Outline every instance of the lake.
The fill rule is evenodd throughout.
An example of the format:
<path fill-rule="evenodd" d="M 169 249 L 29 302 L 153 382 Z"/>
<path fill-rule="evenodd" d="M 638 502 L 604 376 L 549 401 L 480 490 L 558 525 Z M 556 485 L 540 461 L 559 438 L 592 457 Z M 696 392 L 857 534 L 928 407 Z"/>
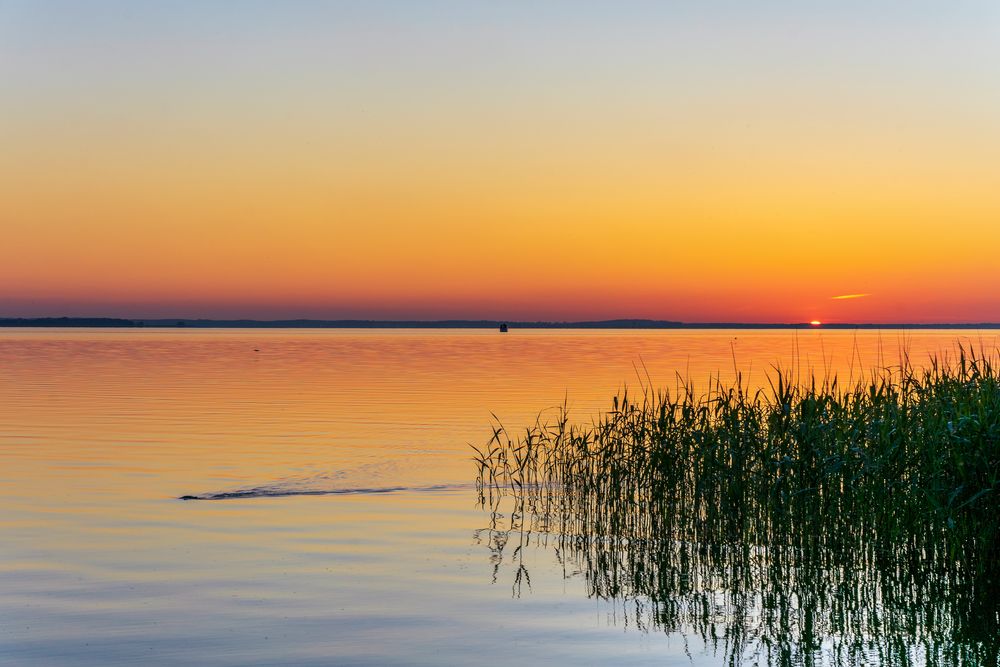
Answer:
<path fill-rule="evenodd" d="M 870 367 L 896 364 L 904 351 L 916 365 L 960 342 L 994 351 L 996 331 L 676 330 L 656 331 L 492 330 L 100 330 L 8 329 L 0 334 L 0 664 L 25 665 L 470 665 L 512 661 L 530 664 L 719 664 L 738 624 L 731 610 L 718 610 L 712 637 L 701 629 L 661 628 L 647 617 L 648 600 L 593 595 L 586 569 L 565 556 L 545 533 L 522 534 L 478 505 L 470 444 L 486 443 L 495 419 L 515 431 L 567 404 L 574 419 L 585 423 L 609 407 L 612 395 L 626 385 L 674 388 L 682 378 L 706 389 L 712 376 L 764 386 L 767 372 L 776 367 L 855 379 Z M 859 655 L 837 657 L 838 637 L 831 633 L 814 657 L 817 664 L 880 664 L 878 637 Z M 924 664 L 919 630 L 900 639 L 913 664 Z M 749 651 L 745 663 L 779 664 L 782 656 Z"/>

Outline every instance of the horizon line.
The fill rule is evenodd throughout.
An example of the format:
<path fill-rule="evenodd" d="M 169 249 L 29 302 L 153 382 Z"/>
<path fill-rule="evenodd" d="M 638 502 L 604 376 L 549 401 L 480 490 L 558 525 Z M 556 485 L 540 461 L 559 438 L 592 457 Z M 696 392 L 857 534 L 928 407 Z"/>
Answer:
<path fill-rule="evenodd" d="M 723 329 L 727 328 L 768 329 L 782 328 L 825 329 L 879 328 L 896 329 L 904 328 L 989 329 L 1000 328 L 1000 322 L 780 322 L 756 322 L 722 321 L 691 322 L 645 318 L 614 318 L 595 320 L 514 320 L 492 319 L 387 319 L 346 318 L 334 319 L 298 318 L 268 319 L 240 318 L 142 318 L 59 316 L 41 317 L 0 317 L 0 327 L 7 328 L 53 327 L 102 328 L 378 328 L 465 328 L 474 329 L 497 328 L 505 324 L 510 328 L 535 329 L 553 328 L 572 329 Z"/>

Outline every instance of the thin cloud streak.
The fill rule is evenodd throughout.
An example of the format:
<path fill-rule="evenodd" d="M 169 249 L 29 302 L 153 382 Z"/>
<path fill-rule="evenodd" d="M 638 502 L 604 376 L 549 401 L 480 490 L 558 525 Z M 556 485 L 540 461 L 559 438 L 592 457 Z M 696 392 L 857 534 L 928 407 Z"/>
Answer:
<path fill-rule="evenodd" d="M 862 298 L 867 297 L 872 295 L 869 293 L 860 293 L 858 294 L 849 294 L 830 297 L 835 300 L 842 300 Z"/>

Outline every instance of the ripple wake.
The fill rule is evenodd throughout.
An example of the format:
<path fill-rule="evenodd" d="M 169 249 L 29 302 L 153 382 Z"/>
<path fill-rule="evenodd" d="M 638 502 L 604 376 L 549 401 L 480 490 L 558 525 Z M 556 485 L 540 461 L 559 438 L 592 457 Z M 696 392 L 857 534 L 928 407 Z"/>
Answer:
<path fill-rule="evenodd" d="M 257 487 L 221 492 L 178 496 L 178 500 L 219 500 L 270 497 L 301 496 L 365 494 L 379 494 L 403 492 L 433 492 L 472 488 L 472 484 L 441 484 L 422 486 L 396 486 L 320 489 L 301 489 L 282 487 Z"/>

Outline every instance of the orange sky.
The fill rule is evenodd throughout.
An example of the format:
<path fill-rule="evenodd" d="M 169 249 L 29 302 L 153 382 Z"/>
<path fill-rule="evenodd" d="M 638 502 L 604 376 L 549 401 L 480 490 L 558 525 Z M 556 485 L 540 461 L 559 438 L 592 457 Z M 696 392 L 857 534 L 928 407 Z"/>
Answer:
<path fill-rule="evenodd" d="M 101 2 L 86 12 L 71 4 L 14 2 L 0 15 L 0 226 L 0 316 L 53 315 L 563 319 L 645 317 L 699 321 L 1000 321 L 1000 15 L 992 3 L 916 4 L 891 12 L 849 2 L 824 11 L 778 2 L 752 10 L 736 3 L 613 3 L 532 5 L 384 3 L 374 7 L 248 4 L 239 14 L 181 4 L 150 9 Z"/>

